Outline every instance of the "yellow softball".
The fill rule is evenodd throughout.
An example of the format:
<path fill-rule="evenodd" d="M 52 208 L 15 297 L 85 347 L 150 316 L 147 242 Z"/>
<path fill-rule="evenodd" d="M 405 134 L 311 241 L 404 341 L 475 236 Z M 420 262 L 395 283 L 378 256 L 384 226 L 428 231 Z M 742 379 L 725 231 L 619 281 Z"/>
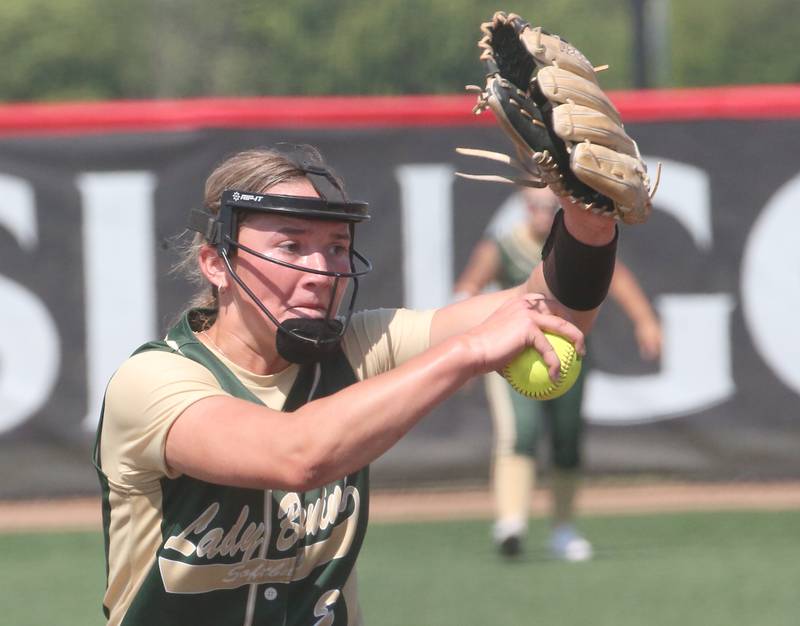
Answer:
<path fill-rule="evenodd" d="M 582 359 L 571 342 L 561 336 L 545 332 L 545 336 L 554 349 L 561 363 L 559 382 L 553 382 L 549 377 L 547 367 L 541 356 L 536 350 L 529 348 L 525 350 L 502 369 L 502 374 L 516 391 L 524 395 L 540 400 L 547 400 L 556 398 L 567 392 L 576 381 L 581 371 Z"/>

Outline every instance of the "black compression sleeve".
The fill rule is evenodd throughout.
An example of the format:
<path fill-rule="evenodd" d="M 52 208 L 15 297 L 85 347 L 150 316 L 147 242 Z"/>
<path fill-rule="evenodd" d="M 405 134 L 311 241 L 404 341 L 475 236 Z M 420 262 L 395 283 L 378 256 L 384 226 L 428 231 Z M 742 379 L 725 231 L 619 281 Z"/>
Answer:
<path fill-rule="evenodd" d="M 574 310 L 586 311 L 597 308 L 607 296 L 614 270 L 619 231 L 617 227 L 613 240 L 604 246 L 591 246 L 577 240 L 565 228 L 562 209 L 555 216 L 551 230 L 542 251 L 544 278 L 549 289 L 562 304 Z"/>

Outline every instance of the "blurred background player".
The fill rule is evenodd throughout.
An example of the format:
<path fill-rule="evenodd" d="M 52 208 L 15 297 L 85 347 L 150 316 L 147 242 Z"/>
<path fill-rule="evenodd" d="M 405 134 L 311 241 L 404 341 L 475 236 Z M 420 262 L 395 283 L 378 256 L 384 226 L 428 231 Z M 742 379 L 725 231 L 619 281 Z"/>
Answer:
<path fill-rule="evenodd" d="M 581 408 L 587 361 L 583 371 L 573 388 L 563 396 L 549 401 L 535 401 L 515 392 L 500 374 L 490 373 L 485 377 L 487 395 L 494 426 L 494 438 L 492 479 L 496 511 L 493 537 L 501 553 L 507 556 L 519 555 L 527 531 L 530 500 L 536 477 L 536 448 L 545 422 L 550 436 L 552 469 L 550 479 L 552 502 L 552 525 L 549 547 L 553 557 L 570 561 L 583 561 L 592 557 L 592 545 L 577 532 L 574 524 L 575 502 L 581 470 L 581 451 L 583 424 Z M 494 282 L 504 289 L 524 282 L 531 271 L 541 260 L 541 251 L 560 201 L 549 189 L 524 189 L 518 194 L 522 202 L 512 203 L 499 211 L 473 250 L 467 266 L 455 284 L 456 300 L 475 295 Z M 646 296 L 631 271 L 618 259 L 609 294 L 619 305 L 633 324 L 636 338 L 642 359 L 651 360 L 659 358 L 661 347 L 661 326 Z"/>

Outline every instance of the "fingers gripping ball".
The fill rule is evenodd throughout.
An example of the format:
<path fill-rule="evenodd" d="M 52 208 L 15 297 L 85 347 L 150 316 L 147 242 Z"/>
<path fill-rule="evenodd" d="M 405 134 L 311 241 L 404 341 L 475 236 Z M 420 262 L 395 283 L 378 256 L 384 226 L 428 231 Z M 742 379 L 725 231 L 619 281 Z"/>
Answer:
<path fill-rule="evenodd" d="M 561 336 L 546 332 L 545 336 L 554 349 L 561 364 L 559 381 L 554 383 L 550 378 L 547 367 L 539 352 L 531 348 L 525 350 L 508 364 L 502 371 L 503 375 L 517 392 L 532 398 L 540 400 L 547 400 L 556 398 L 567 392 L 576 381 L 581 371 L 582 359 L 571 342 Z"/>

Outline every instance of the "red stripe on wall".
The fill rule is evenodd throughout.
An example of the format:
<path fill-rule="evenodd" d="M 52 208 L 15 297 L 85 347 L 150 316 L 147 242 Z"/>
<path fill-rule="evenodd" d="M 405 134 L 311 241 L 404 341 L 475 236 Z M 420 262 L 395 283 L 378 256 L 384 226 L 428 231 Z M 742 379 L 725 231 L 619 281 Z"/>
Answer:
<path fill-rule="evenodd" d="M 655 122 L 660 121 L 716 119 L 773 119 L 800 118 L 800 84 L 785 85 L 755 85 L 711 88 L 612 92 L 611 97 L 619 109 L 625 121 Z"/>
<path fill-rule="evenodd" d="M 476 117 L 470 112 L 476 100 L 473 96 L 438 96 L 282 97 L 95 102 L 44 104 L 0 104 L 0 134 L 69 134 L 181 130 L 201 128 L 303 128 L 413 126 L 457 126 L 495 123 L 490 112 Z M 621 91 L 608 93 L 627 122 L 654 122 L 676 120 L 728 119 L 775 119 L 800 117 L 800 85 L 753 85 L 747 86 L 671 90 Z"/>

